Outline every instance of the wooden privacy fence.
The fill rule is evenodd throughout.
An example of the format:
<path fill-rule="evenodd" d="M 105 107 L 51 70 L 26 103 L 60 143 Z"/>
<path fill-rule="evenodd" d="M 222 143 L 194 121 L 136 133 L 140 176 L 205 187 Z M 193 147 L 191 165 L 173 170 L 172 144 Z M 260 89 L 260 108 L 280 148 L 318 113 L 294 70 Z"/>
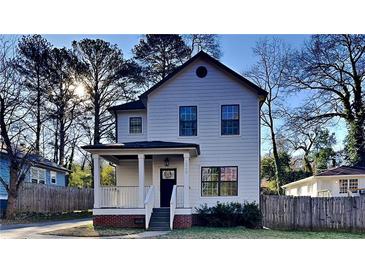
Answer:
<path fill-rule="evenodd" d="M 321 198 L 283 196 L 267 195 L 262 195 L 260 201 L 260 205 L 263 216 L 263 226 L 274 229 L 298 229 L 318 231 L 323 230 L 354 231 L 361 232 L 365 232 L 365 196 L 353 197 L 332 197 L 328 198 L 320 197 Z"/>
<path fill-rule="evenodd" d="M 17 203 L 17 211 L 20 213 L 30 212 L 41 213 L 52 213 L 71 212 L 75 210 L 87 210 L 93 208 L 93 189 L 80 189 L 72 187 L 64 187 L 27 183 L 23 183 L 19 189 Z"/>

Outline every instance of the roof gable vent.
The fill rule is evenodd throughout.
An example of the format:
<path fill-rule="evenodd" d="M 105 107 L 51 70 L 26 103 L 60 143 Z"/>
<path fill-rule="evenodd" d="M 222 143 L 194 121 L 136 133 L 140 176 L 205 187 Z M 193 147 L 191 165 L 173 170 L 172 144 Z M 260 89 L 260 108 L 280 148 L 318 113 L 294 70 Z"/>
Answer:
<path fill-rule="evenodd" d="M 204 66 L 199 66 L 196 70 L 196 75 L 200 78 L 202 78 L 206 77 L 207 73 L 207 68 Z"/>

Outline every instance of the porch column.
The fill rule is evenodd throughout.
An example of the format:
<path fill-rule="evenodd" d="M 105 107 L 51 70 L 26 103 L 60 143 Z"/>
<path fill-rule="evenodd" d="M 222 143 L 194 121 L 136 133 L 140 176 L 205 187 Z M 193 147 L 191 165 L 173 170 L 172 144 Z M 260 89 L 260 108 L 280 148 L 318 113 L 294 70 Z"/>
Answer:
<path fill-rule="evenodd" d="M 100 208 L 100 156 L 96 154 L 94 154 L 92 155 L 93 159 L 93 166 L 94 188 L 94 208 Z"/>
<path fill-rule="evenodd" d="M 190 196 L 189 178 L 189 165 L 190 154 L 188 153 L 184 153 L 184 208 L 189 208 L 190 206 L 190 199 L 189 194 Z"/>
<path fill-rule="evenodd" d="M 138 199 L 138 203 L 140 208 L 143 208 L 144 206 L 144 190 L 145 172 L 144 163 L 145 155 L 143 154 L 138 154 L 138 162 L 139 180 Z"/>

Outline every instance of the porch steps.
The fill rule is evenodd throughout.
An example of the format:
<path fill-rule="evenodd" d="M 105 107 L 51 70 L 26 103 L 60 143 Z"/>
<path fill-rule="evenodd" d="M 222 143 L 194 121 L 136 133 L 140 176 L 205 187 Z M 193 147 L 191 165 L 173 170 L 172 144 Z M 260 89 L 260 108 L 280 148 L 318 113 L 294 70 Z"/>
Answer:
<path fill-rule="evenodd" d="M 152 213 L 148 230 L 153 231 L 163 231 L 170 230 L 170 209 L 168 208 L 154 208 Z"/>

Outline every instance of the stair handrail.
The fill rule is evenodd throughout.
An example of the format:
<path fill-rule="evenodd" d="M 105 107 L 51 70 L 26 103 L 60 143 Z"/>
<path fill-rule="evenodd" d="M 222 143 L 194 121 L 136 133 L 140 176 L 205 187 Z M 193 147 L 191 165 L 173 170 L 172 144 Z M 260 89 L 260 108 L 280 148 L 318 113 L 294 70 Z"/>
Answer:
<path fill-rule="evenodd" d="M 151 216 L 153 211 L 155 195 L 154 192 L 154 186 L 150 186 L 144 202 L 145 212 L 145 228 L 148 229 Z"/>
<path fill-rule="evenodd" d="M 171 196 L 170 205 L 170 228 L 172 231 L 173 227 L 173 224 L 176 207 L 177 201 L 176 189 L 176 185 L 174 185 L 173 188 Z"/>

